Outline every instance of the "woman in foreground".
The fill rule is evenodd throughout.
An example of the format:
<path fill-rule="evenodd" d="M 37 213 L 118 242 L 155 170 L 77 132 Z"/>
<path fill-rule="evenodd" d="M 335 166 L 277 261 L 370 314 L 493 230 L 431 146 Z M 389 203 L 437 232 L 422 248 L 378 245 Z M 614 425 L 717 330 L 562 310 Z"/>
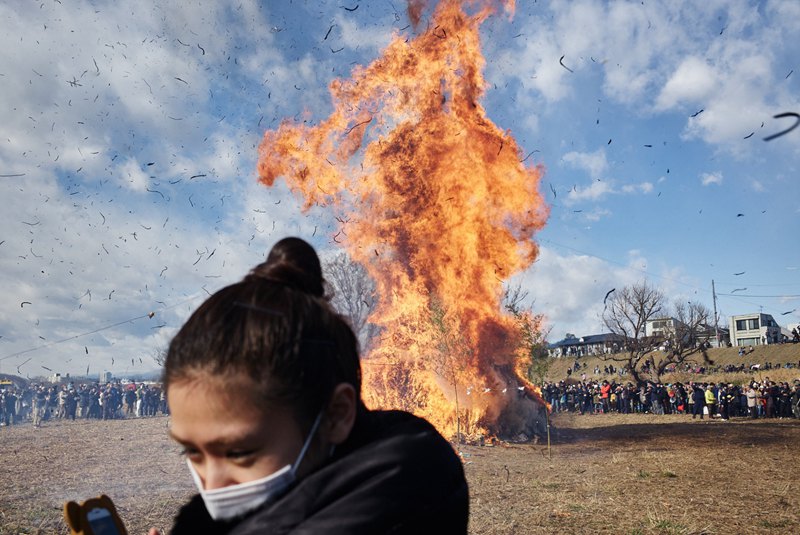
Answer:
<path fill-rule="evenodd" d="M 468 517 L 468 489 L 461 464 L 451 447 L 428 422 L 401 411 L 367 411 L 360 398 L 361 376 L 356 337 L 344 319 L 332 310 L 326 300 L 319 258 L 309 244 L 297 238 L 286 238 L 274 246 L 265 263 L 256 267 L 240 282 L 220 290 L 199 307 L 171 342 L 165 365 L 165 380 L 171 414 L 171 436 L 184 447 L 187 464 L 200 493 L 180 510 L 171 533 L 281 534 L 286 533 L 466 533 Z"/>

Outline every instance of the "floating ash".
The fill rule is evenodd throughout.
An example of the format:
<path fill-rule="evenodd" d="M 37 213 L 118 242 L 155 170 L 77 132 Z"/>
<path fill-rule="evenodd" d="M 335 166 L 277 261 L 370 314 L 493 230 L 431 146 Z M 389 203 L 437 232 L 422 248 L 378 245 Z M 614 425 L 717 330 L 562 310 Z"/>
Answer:
<path fill-rule="evenodd" d="M 549 211 L 539 191 L 541 168 L 524 165 L 523 153 L 512 136 L 491 122 L 480 102 L 485 89 L 479 31 L 482 22 L 497 11 L 491 2 L 469 14 L 457 0 L 439 2 L 425 31 L 410 39 L 397 34 L 380 57 L 367 67 L 356 66 L 350 79 L 333 81 L 330 86 L 334 112 L 316 126 L 285 121 L 278 129 L 266 132 L 259 148 L 258 179 L 269 187 L 281 176 L 304 200 L 304 210 L 316 205 L 333 209 L 341 226 L 331 238 L 367 269 L 376 282 L 380 303 L 370 320 L 381 328 L 380 338 L 363 361 L 365 401 L 373 407 L 406 409 L 427 418 L 446 435 L 513 437 L 543 432 L 545 405 L 536 387 L 527 381 L 525 372 L 529 359 L 521 346 L 520 319 L 502 311 L 503 281 L 532 264 L 539 251 L 532 237 L 545 223 Z M 540 318 L 527 315 L 521 319 L 537 330 Z M 504 6 L 511 14 L 513 1 Z"/>

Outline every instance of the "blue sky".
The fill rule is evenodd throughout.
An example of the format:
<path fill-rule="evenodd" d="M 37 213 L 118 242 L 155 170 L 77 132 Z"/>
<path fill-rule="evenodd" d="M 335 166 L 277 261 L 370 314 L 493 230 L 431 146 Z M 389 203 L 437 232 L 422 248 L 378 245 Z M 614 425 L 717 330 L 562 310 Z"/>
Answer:
<path fill-rule="evenodd" d="M 288 118 L 318 122 L 331 111 L 328 83 L 376 59 L 395 33 L 414 37 L 402 0 L 354 2 L 135 2 L 7 2 L 1 6 L 0 65 L 0 190 L 5 207 L 0 212 L 0 280 L 7 296 L 0 305 L 0 372 L 28 375 L 109 370 L 119 375 L 154 368 L 153 358 L 208 293 L 238 279 L 282 237 L 293 234 L 309 239 L 325 254 L 335 253 L 333 214 L 318 209 L 301 213 L 301 203 L 283 184 L 269 190 L 255 181 L 256 148 L 265 130 Z M 722 317 L 762 310 L 784 325 L 798 322 L 799 309 L 800 128 L 768 143 L 763 138 L 790 127 L 794 118 L 773 119 L 779 113 L 800 111 L 800 5 L 796 2 L 519 2 L 513 18 L 493 16 L 481 27 L 488 85 L 483 102 L 493 122 L 512 133 L 531 162 L 545 167 L 541 188 L 552 209 L 548 224 L 537 236 L 542 254 L 534 265 L 511 280 L 529 289 L 533 309 L 546 315 L 555 341 L 568 331 L 580 335 L 604 332 L 600 316 L 606 291 L 646 278 L 673 298 L 711 303 L 711 279 L 716 281 Z M 430 8 L 417 31 L 426 31 Z"/>

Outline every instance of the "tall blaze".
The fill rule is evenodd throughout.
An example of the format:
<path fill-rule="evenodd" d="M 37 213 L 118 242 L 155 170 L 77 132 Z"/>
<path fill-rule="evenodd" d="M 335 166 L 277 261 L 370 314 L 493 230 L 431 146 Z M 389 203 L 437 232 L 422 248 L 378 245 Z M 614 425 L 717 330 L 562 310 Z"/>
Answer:
<path fill-rule="evenodd" d="M 365 400 L 372 406 L 404 408 L 429 418 L 445 435 L 490 433 L 511 436 L 532 432 L 543 401 L 524 375 L 526 357 L 520 349 L 518 321 L 502 310 L 503 280 L 531 265 L 539 253 L 532 237 L 545 223 L 549 211 L 539 191 L 541 169 L 521 164 L 521 151 L 513 137 L 490 122 L 480 101 L 487 85 L 482 74 L 485 61 L 480 50 L 479 25 L 494 11 L 490 5 L 468 14 L 457 0 L 443 0 L 436 8 L 427 30 L 410 40 L 397 35 L 373 64 L 355 67 L 349 80 L 335 79 L 330 86 L 334 112 L 315 126 L 284 121 L 277 130 L 267 131 L 259 148 L 259 181 L 270 187 L 281 176 L 304 200 L 305 210 L 317 204 L 333 210 L 342 226 L 332 238 L 346 248 L 353 259 L 363 264 L 376 282 L 380 302 L 371 320 L 381 328 L 379 338 L 363 361 Z"/>

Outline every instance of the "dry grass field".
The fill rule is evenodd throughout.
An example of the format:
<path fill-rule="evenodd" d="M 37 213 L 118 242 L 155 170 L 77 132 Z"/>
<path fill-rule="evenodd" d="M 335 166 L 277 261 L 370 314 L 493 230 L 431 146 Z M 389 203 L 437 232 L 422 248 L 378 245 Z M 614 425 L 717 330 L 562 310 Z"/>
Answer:
<path fill-rule="evenodd" d="M 562 414 L 555 416 L 550 458 L 545 444 L 508 444 L 491 447 L 461 446 L 471 493 L 471 534 L 560 533 L 682 534 L 699 533 L 800 533 L 800 481 L 800 420 L 693 421 L 686 416 L 616 415 L 585 416 Z M 131 534 L 144 534 L 149 526 L 168 528 L 177 508 L 193 491 L 192 482 L 175 446 L 166 437 L 166 417 L 115 421 L 48 422 L 41 430 L 28 425 L 0 429 L 0 533 L 67 533 L 61 518 L 61 505 L 67 499 L 84 499 L 104 492 L 113 498 Z"/>

